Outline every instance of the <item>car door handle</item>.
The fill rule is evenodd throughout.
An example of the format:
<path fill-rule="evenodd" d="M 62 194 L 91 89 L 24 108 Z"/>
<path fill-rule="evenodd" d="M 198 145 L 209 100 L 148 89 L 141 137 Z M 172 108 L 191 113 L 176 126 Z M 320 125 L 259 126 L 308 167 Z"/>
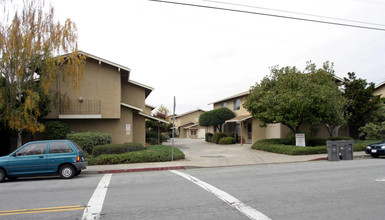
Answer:
<path fill-rule="evenodd" d="M 39 156 L 39 158 L 44 158 L 44 156 Z"/>

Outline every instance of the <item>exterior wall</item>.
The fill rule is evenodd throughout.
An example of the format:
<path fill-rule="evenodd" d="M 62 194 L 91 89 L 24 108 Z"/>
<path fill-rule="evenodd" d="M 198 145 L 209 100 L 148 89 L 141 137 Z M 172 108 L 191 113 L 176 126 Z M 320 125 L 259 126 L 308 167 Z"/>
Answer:
<path fill-rule="evenodd" d="M 383 85 L 379 87 L 374 91 L 374 95 L 381 95 L 381 97 L 385 97 L 385 85 Z"/>
<path fill-rule="evenodd" d="M 145 135 L 146 130 L 145 125 L 145 118 L 142 116 L 135 114 L 134 113 L 133 120 L 133 129 L 132 127 L 133 135 L 133 142 L 141 143 L 144 147 L 146 142 L 145 138 L 146 134 Z"/>
<path fill-rule="evenodd" d="M 88 59 L 84 69 L 83 78 L 80 83 L 80 88 L 76 91 L 74 91 L 71 83 L 62 81 L 60 77 L 57 78 L 52 88 L 62 95 L 65 95 L 66 99 L 72 100 L 80 103 L 79 99 L 82 99 L 84 103 L 88 100 L 100 100 L 101 115 L 103 119 L 118 119 L 120 116 L 120 110 L 121 92 L 120 73 L 117 68 L 103 63 L 99 65 L 98 61 L 92 59 Z M 44 117 L 48 119 L 58 118 L 59 113 L 58 109 L 54 109 L 51 113 Z"/>
<path fill-rule="evenodd" d="M 144 113 L 148 115 L 152 115 L 152 112 L 153 108 L 148 106 L 146 106 L 144 110 Z"/>
<path fill-rule="evenodd" d="M 145 96 L 145 89 L 143 88 L 128 82 L 124 82 L 122 79 L 122 86 L 121 84 L 122 90 L 121 92 L 122 96 L 122 102 L 133 106 L 136 107 L 140 108 L 144 110 L 146 109 L 145 102 L 146 97 Z"/>
<path fill-rule="evenodd" d="M 200 139 L 204 139 L 205 137 L 205 128 L 200 128 L 199 130 L 198 128 L 197 134 L 197 138 Z"/>
<path fill-rule="evenodd" d="M 266 128 L 265 126 L 265 138 L 268 139 L 275 138 L 279 138 L 283 137 L 281 135 L 281 127 L 282 127 L 280 123 L 275 123 L 277 124 L 268 124 Z"/>
<path fill-rule="evenodd" d="M 98 120 L 92 119 L 76 119 L 60 120 L 63 122 L 68 124 L 71 131 L 89 131 L 106 133 L 112 136 L 112 143 L 117 144 L 121 144 L 127 142 L 134 142 L 134 131 L 137 129 L 133 119 L 133 112 L 127 108 L 123 108 L 122 111 L 122 115 L 121 119 L 102 119 Z M 131 130 L 130 134 L 127 134 L 126 129 L 126 124 L 131 124 Z M 144 144 L 144 141 L 139 143 Z"/>
<path fill-rule="evenodd" d="M 177 115 L 176 119 L 177 121 L 175 123 L 177 127 L 178 127 L 187 123 L 190 122 L 198 123 L 199 122 L 199 118 L 202 113 L 205 113 L 202 111 L 197 111 L 178 117 Z"/>
<path fill-rule="evenodd" d="M 249 114 L 247 110 L 243 107 L 243 105 L 247 99 L 248 96 L 246 95 L 247 96 L 243 96 L 237 98 L 226 100 L 222 102 L 216 103 L 214 103 L 214 109 L 216 109 L 221 108 L 223 103 L 226 103 L 226 108 L 230 109 L 232 111 L 237 115 L 235 116 L 245 115 Z M 240 109 L 238 110 L 234 110 L 234 100 L 238 99 L 239 98 L 240 100 Z"/>
<path fill-rule="evenodd" d="M 256 142 L 258 140 L 265 139 L 265 129 L 264 127 L 260 127 L 260 121 L 254 118 L 252 120 L 252 143 Z"/>
<path fill-rule="evenodd" d="M 188 130 L 187 130 L 182 127 L 179 128 L 179 133 L 178 137 L 181 138 L 187 138 L 187 136 Z"/>

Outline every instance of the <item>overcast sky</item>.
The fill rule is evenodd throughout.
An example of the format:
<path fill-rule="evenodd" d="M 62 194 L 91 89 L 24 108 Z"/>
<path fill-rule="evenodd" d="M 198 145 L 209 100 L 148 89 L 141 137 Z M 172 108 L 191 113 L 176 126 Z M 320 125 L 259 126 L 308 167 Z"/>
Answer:
<path fill-rule="evenodd" d="M 337 77 L 346 77 L 348 72 L 355 72 L 358 77 L 377 84 L 385 81 L 385 31 L 371 30 L 323 24 L 258 15 L 162 3 L 144 0 L 68 0 L 64 1 L 52 0 L 56 16 L 60 21 L 69 18 L 77 24 L 79 37 L 79 49 L 127 67 L 131 69 L 130 79 L 155 88 L 145 102 L 158 108 L 162 104 L 172 111 L 173 96 L 176 96 L 176 113 L 179 114 L 199 108 L 206 110 L 212 110 L 212 102 L 246 91 L 265 76 L 269 75 L 271 66 L 296 66 L 303 70 L 307 61 L 312 60 L 319 67 L 328 60 L 334 63 Z M 267 0 L 217 0 L 223 2 L 247 5 L 251 7 L 224 4 L 198 0 L 175 0 L 175 1 L 263 13 L 273 14 L 380 28 L 384 26 L 351 22 L 282 12 L 277 10 L 281 10 L 385 25 L 385 2 L 381 0 Z M 260 7 L 274 9 L 267 10 Z"/>

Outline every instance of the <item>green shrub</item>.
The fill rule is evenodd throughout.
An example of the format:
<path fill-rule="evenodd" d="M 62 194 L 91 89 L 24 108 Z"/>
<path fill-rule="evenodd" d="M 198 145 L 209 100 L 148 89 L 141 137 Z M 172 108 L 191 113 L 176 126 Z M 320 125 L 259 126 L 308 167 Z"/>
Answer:
<path fill-rule="evenodd" d="M 155 144 L 162 144 L 163 142 L 168 140 L 169 138 L 169 137 L 164 135 L 160 133 L 159 135 L 160 143 L 158 143 L 158 131 L 146 131 L 146 143 Z M 156 139 L 156 143 L 155 141 Z"/>
<path fill-rule="evenodd" d="M 111 136 L 107 134 L 96 132 L 73 132 L 67 135 L 68 139 L 73 141 L 79 145 L 83 150 L 90 154 L 92 154 L 93 147 L 96 146 L 101 145 L 110 144 L 112 140 Z"/>
<path fill-rule="evenodd" d="M 228 137 L 227 136 L 226 134 L 221 132 L 217 132 L 216 134 L 215 132 L 212 138 L 212 142 L 218 144 L 220 139 L 224 137 Z"/>
<path fill-rule="evenodd" d="M 234 137 L 236 142 L 239 143 L 240 143 L 240 137 L 237 133 L 231 132 L 233 133 L 229 133 L 228 136 L 229 137 Z"/>
<path fill-rule="evenodd" d="M 252 149 L 255 149 L 270 152 L 283 154 L 292 155 L 299 155 L 320 154 L 326 154 L 327 152 L 327 148 L 325 144 L 325 146 L 309 147 L 299 147 L 292 145 L 285 145 L 281 143 L 287 141 L 287 139 L 282 141 L 278 139 L 267 139 L 263 140 L 260 140 L 256 142 L 252 145 Z"/>
<path fill-rule="evenodd" d="M 158 145 L 159 143 L 158 142 L 158 138 L 149 138 L 146 140 L 146 144 L 147 143 L 151 145 Z"/>
<path fill-rule="evenodd" d="M 171 146 L 159 145 L 153 145 L 143 149 L 145 150 L 131 152 L 120 154 L 104 154 L 94 158 L 92 158 L 88 161 L 90 165 L 97 165 L 120 164 L 134 163 L 153 162 L 158 162 L 171 161 Z M 174 160 L 184 159 L 185 157 L 182 151 L 174 147 Z"/>
<path fill-rule="evenodd" d="M 212 142 L 213 134 L 211 133 L 206 133 L 205 136 L 205 141 L 208 142 Z"/>
<path fill-rule="evenodd" d="M 43 133 L 46 140 L 51 140 L 66 139 L 66 137 L 70 130 L 69 129 L 68 125 L 62 122 L 58 121 L 47 121 L 49 122 L 44 123 L 45 129 Z"/>
<path fill-rule="evenodd" d="M 138 151 L 144 149 L 143 145 L 139 143 L 125 143 L 123 144 L 113 144 L 99 145 L 94 147 L 92 153 L 93 156 L 96 157 L 102 154 L 118 154 L 130 152 L 134 151 Z"/>
<path fill-rule="evenodd" d="M 219 140 L 219 144 L 225 145 L 226 144 L 235 144 L 235 138 L 233 137 L 224 137 Z"/>

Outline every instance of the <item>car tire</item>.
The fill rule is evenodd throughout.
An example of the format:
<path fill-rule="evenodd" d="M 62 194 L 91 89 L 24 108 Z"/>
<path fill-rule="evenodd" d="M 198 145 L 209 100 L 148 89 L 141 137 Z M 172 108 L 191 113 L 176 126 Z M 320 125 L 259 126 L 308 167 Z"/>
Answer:
<path fill-rule="evenodd" d="M 59 170 L 59 174 L 61 177 L 61 178 L 65 179 L 69 179 L 73 178 L 75 174 L 75 170 L 73 166 L 69 165 L 64 165 L 62 166 L 61 166 Z"/>
<path fill-rule="evenodd" d="M 3 182 L 5 180 L 6 174 L 4 170 L 2 169 L 0 169 L 0 182 Z"/>
<path fill-rule="evenodd" d="M 374 158 L 378 158 L 380 156 L 377 154 L 372 154 L 370 155 Z"/>
<path fill-rule="evenodd" d="M 81 172 L 81 170 L 77 170 L 75 173 L 75 176 L 78 176 Z"/>

